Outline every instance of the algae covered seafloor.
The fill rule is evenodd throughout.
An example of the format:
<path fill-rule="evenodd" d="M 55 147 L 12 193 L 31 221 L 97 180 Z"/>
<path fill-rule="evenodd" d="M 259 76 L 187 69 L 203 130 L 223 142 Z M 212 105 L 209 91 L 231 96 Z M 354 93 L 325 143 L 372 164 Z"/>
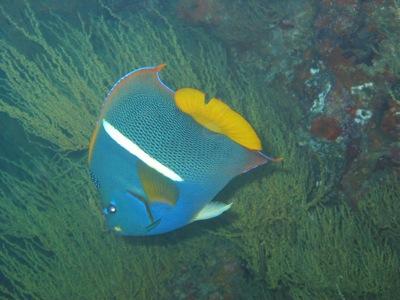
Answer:
<path fill-rule="evenodd" d="M 225 1 L 150 1 L 145 4 L 138 1 L 89 1 L 84 4 L 74 0 L 68 5 L 53 1 L 5 1 L 0 4 L 0 220 L 0 298 L 9 299 L 395 299 L 400 285 L 400 209 L 399 168 L 368 168 L 362 184 L 356 184 L 357 207 L 347 189 L 339 190 L 350 169 L 362 173 L 366 169 L 346 168 L 342 144 L 316 140 L 304 133 L 308 116 L 296 85 L 288 84 L 300 80 L 293 70 L 300 68 L 315 38 L 310 31 L 321 13 L 311 1 L 291 1 L 291 11 L 275 1 L 234 2 L 226 10 L 233 18 L 219 18 Z M 118 238 L 105 230 L 96 191 L 90 183 L 86 162 L 86 146 L 105 94 L 118 78 L 135 68 L 167 63 L 161 79 L 174 89 L 191 86 L 224 99 L 252 123 L 262 139 L 265 152 L 284 157 L 284 164 L 271 164 L 236 179 L 218 196 L 219 200 L 235 203 L 230 211 L 218 219 L 194 223 L 171 234 L 148 238 Z M 395 59 L 386 87 L 395 100 L 400 95 L 392 85 L 398 79 L 398 43 L 393 37 L 378 39 L 382 45 L 378 64 Z M 376 17 L 381 29 L 390 23 L 380 15 Z M 392 1 L 386 8 L 399 8 Z M 367 64 L 368 72 L 378 71 Z M 243 28 L 255 36 L 243 34 Z M 259 36 L 268 38 L 264 45 Z M 310 86 L 320 88 L 309 79 Z M 302 13 L 290 18 L 294 11 Z"/>

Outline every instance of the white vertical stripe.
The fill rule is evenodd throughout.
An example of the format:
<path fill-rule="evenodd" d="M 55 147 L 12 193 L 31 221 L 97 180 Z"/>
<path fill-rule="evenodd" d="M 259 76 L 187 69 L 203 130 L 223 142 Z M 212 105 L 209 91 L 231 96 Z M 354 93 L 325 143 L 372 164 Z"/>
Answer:
<path fill-rule="evenodd" d="M 122 147 L 130 153 L 137 157 L 147 165 L 152 168 L 156 170 L 160 173 L 174 181 L 184 181 L 181 177 L 173 171 L 158 161 L 145 152 L 137 145 L 132 141 L 125 136 L 108 122 L 103 118 L 102 124 L 107 134 L 116 142 Z"/>

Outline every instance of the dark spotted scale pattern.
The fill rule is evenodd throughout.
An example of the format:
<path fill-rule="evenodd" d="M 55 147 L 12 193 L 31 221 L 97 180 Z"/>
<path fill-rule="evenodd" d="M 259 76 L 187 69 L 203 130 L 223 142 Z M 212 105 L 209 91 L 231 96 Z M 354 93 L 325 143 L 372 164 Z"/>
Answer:
<path fill-rule="evenodd" d="M 156 84 L 154 79 L 149 76 L 120 88 L 115 95 L 111 94 L 107 101 L 113 101 L 105 115 L 105 119 L 148 154 L 172 170 L 186 180 L 200 183 L 215 177 L 216 181 L 220 173 L 236 175 L 250 157 L 249 151 L 220 134 L 213 133 L 196 122 L 189 116 L 179 110 L 175 105 L 172 93 L 163 87 L 160 83 Z"/>

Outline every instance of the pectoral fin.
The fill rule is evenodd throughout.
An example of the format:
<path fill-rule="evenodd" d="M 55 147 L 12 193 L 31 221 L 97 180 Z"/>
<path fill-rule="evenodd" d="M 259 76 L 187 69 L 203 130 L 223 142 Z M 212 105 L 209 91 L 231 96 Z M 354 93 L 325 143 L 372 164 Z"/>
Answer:
<path fill-rule="evenodd" d="M 193 217 L 192 222 L 200 220 L 203 220 L 213 218 L 218 216 L 229 209 L 232 205 L 232 203 L 228 204 L 217 202 L 212 202 L 208 204 Z"/>
<path fill-rule="evenodd" d="M 142 186 L 144 192 L 145 192 L 147 200 L 149 204 L 156 202 L 164 203 L 171 205 L 175 205 L 179 195 L 178 189 L 173 181 L 142 162 L 138 161 L 137 165 L 137 169 L 138 173 Z"/>
<path fill-rule="evenodd" d="M 146 227 L 146 229 L 148 232 L 152 230 L 158 226 L 160 224 L 161 220 L 162 219 L 158 219 L 158 220 L 153 221 L 151 224 Z"/>
<path fill-rule="evenodd" d="M 151 210 L 148 202 L 145 198 L 138 194 L 132 191 L 130 191 L 128 190 L 127 192 L 134 197 L 144 204 L 146 212 L 147 215 L 150 221 L 150 224 L 146 227 L 147 231 L 150 231 L 159 225 L 161 219 L 159 219 L 155 220 Z M 117 226 L 113 228 L 115 229 L 114 230 L 118 232 L 123 230 L 119 227 L 121 226 Z"/>

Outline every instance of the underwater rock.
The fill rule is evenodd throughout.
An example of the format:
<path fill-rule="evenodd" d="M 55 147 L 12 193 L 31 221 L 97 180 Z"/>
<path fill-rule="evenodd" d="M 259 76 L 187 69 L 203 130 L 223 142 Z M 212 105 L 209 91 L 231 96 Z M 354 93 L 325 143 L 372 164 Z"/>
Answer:
<path fill-rule="evenodd" d="M 346 159 L 347 163 L 349 163 L 353 161 L 361 152 L 360 138 L 353 138 L 346 146 Z"/>
<path fill-rule="evenodd" d="M 321 1 L 318 15 L 315 22 L 315 26 L 318 42 L 323 45 L 329 44 L 331 46 L 320 52 L 330 55 L 330 52 L 325 50 L 330 49 L 336 52 L 331 54 L 342 62 L 347 61 L 352 65 L 357 65 L 362 64 L 371 65 L 372 61 L 376 55 L 374 49 L 378 48 L 381 37 L 373 23 L 373 18 L 369 18 L 371 7 L 360 1 Z M 378 7 L 372 8 L 377 9 Z"/>
<path fill-rule="evenodd" d="M 316 19 L 316 27 L 321 28 L 328 28 L 335 34 L 340 36 L 352 34 L 357 29 L 358 25 L 358 20 L 354 17 L 358 14 L 359 10 L 359 5 L 357 0 L 349 1 L 334 1 L 327 0 L 323 1 L 320 1 L 320 12 Z"/>
<path fill-rule="evenodd" d="M 395 89 L 400 79 L 396 59 L 396 46 L 399 42 L 395 38 L 393 22 L 393 9 L 379 1 L 363 1 L 351 0 L 335 1 L 326 0 L 318 2 L 319 8 L 314 20 L 315 46 L 305 53 L 304 61 L 296 71 L 292 88 L 301 100 L 305 111 L 304 125 L 308 128 L 308 138 L 300 134 L 304 140 L 301 144 L 306 144 L 320 156 L 335 159 L 339 150 L 346 162 L 336 175 L 341 181 L 338 188 L 354 206 L 362 199 L 364 183 L 380 172 L 398 168 L 398 145 L 394 142 L 400 138 L 400 109 L 398 99 L 400 93 Z M 388 49 L 386 57 L 381 55 L 382 44 Z M 337 141 L 334 143 L 326 143 L 326 141 Z"/>
<path fill-rule="evenodd" d="M 400 103 L 397 101 L 393 100 L 389 102 L 389 106 L 387 110 L 384 112 L 381 124 L 381 130 L 390 137 L 399 139 L 400 137 Z"/>
<path fill-rule="evenodd" d="M 398 143 L 394 145 L 389 149 L 389 157 L 392 164 L 396 166 L 398 171 L 400 171 L 399 166 L 400 168 L 400 143 Z"/>
<path fill-rule="evenodd" d="M 335 140 L 341 135 L 342 131 L 340 124 L 338 120 L 332 117 L 326 116 L 323 116 L 316 118 L 312 121 L 310 131 L 313 135 L 319 138 L 322 138 L 330 141 L 334 141 Z"/>
<path fill-rule="evenodd" d="M 207 25 L 212 26 L 219 25 L 223 16 L 225 9 L 222 3 L 217 1 L 211 0 L 182 0 L 177 5 L 177 12 L 178 16 L 182 18 L 186 21 L 193 24 Z"/>
<path fill-rule="evenodd" d="M 315 7 L 311 2 L 293 1 L 290 6 L 278 1 L 252 1 L 243 5 L 241 1 L 216 0 L 179 0 L 175 9 L 176 16 L 182 21 L 194 27 L 203 27 L 226 45 L 231 55 L 245 65 L 254 70 L 260 71 L 261 77 L 269 80 L 277 76 L 290 77 L 293 73 L 294 66 L 301 63 L 302 53 L 311 45 L 310 34 Z"/>
<path fill-rule="evenodd" d="M 388 151 L 378 158 L 378 159 L 375 165 L 374 171 L 376 172 L 378 171 L 393 170 L 398 174 L 396 175 L 400 175 L 400 143 L 395 143 L 389 147 Z"/>
<path fill-rule="evenodd" d="M 362 109 L 357 109 L 355 112 L 355 116 L 354 121 L 359 124 L 364 125 L 370 120 L 373 114 L 372 113 L 370 110 Z"/>
<path fill-rule="evenodd" d="M 228 299 L 245 299 L 247 291 L 242 289 L 246 281 L 246 270 L 239 258 L 231 254 L 232 249 L 225 246 L 219 246 L 219 252 L 212 253 L 208 258 L 204 253 L 204 257 L 199 258 L 199 262 L 191 266 L 183 266 L 180 271 L 181 275 L 178 280 L 171 281 L 171 289 L 174 291 L 171 295 L 173 299 Z"/>

